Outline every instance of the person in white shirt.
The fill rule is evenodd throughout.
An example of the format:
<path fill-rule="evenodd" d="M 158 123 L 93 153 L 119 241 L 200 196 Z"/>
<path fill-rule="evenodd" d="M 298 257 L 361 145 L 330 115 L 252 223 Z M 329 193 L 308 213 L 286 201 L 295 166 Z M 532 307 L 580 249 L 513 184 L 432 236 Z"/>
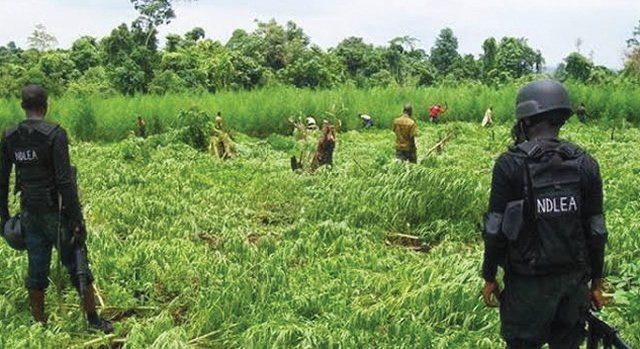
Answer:
<path fill-rule="evenodd" d="M 372 127 L 373 126 L 373 122 L 372 117 L 366 114 L 359 114 L 359 116 L 365 129 L 368 129 Z"/>
<path fill-rule="evenodd" d="M 484 115 L 484 117 L 482 121 L 482 127 L 487 127 L 493 124 L 492 115 L 493 117 L 492 106 L 490 106 L 486 111 Z"/>

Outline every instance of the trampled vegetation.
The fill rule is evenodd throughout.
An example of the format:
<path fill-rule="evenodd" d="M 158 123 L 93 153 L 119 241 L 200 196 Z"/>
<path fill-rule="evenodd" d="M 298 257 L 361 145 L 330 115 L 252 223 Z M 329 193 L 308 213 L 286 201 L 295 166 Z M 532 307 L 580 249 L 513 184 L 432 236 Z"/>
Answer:
<path fill-rule="evenodd" d="M 237 134 L 239 157 L 223 162 L 183 144 L 176 132 L 108 144 L 76 143 L 72 147 L 90 231 L 90 257 L 105 306 L 103 314 L 116 320 L 116 335 L 107 338 L 87 333 L 77 308 L 78 299 L 68 283 L 62 310 L 53 286 L 47 298 L 52 320 L 47 329 L 32 324 L 23 284 L 27 257 L 1 245 L 0 274 L 0 347 L 66 347 L 72 345 L 112 345 L 130 348 L 154 347 L 337 348 L 377 347 L 392 348 L 500 348 L 497 311 L 486 309 L 480 301 L 482 245 L 478 225 L 486 208 L 493 159 L 509 145 L 508 126 L 481 129 L 477 123 L 449 123 L 436 126 L 420 124 L 419 153 L 423 154 L 441 137 L 453 129 L 457 133 L 441 153 L 433 153 L 413 167 L 393 160 L 393 134 L 388 130 L 340 133 L 335 168 L 301 176 L 290 172 L 288 158 L 296 143 L 291 137 L 273 135 L 261 140 Z M 640 246 L 638 241 L 640 193 L 634 179 L 640 174 L 640 155 L 637 151 L 639 133 L 636 128 L 617 129 L 612 140 L 608 127 L 580 125 L 574 120 L 563 133 L 565 137 L 582 145 L 599 159 L 605 183 L 607 218 L 611 236 L 606 257 L 607 291 L 614 293 L 616 304 L 605 309 L 602 316 L 619 328 L 632 347 L 640 346 Z M 420 241 L 405 241 L 396 234 L 418 235 Z"/>

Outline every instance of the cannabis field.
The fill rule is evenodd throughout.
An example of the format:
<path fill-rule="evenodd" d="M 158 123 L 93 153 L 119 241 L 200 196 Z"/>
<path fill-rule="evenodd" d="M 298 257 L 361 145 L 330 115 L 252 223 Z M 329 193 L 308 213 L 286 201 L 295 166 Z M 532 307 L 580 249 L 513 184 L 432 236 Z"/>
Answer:
<path fill-rule="evenodd" d="M 445 116 L 448 121 L 461 121 L 480 122 L 486 109 L 492 105 L 494 112 L 494 121 L 510 123 L 513 117 L 513 104 L 517 90 L 523 84 L 515 83 L 498 88 L 480 85 L 422 88 L 384 88 L 364 90 L 350 87 L 319 91 L 281 87 L 251 91 L 230 91 L 213 94 L 141 95 L 135 97 L 115 96 L 109 97 L 95 96 L 79 97 L 68 96 L 53 100 L 49 114 L 56 121 L 66 126 L 76 139 L 81 140 L 114 142 L 126 138 L 134 129 L 137 116 L 141 116 L 147 121 L 147 131 L 153 135 L 187 126 L 178 116 L 181 110 L 191 107 L 197 107 L 212 115 L 220 111 L 232 129 L 253 136 L 264 138 L 274 133 L 289 134 L 291 129 L 286 117 L 292 117 L 314 115 L 320 122 L 324 117 L 332 121 L 337 117 L 341 118 L 346 130 L 359 129 L 358 113 L 371 114 L 379 127 L 389 127 L 405 102 L 413 103 L 415 116 L 422 120 L 427 120 L 429 106 L 439 103 L 447 106 L 449 110 Z M 568 84 L 576 108 L 581 101 L 585 103 L 589 117 L 609 126 L 620 127 L 627 123 L 640 125 L 640 84 L 613 84 L 589 86 L 580 84 Z M 18 99 L 0 99 L 0 128 L 21 120 L 23 113 Z"/>
<path fill-rule="evenodd" d="M 185 144 L 174 129 L 144 139 L 127 137 L 125 129 L 96 138 L 101 142 L 73 142 L 72 159 L 78 168 L 81 195 L 90 232 L 89 247 L 91 263 L 103 303 L 102 314 L 115 321 L 116 332 L 109 336 L 88 333 L 76 304 L 80 302 L 68 283 L 61 299 L 53 285 L 46 296 L 51 321 L 47 327 L 32 324 L 24 283 L 27 255 L 0 246 L 0 348 L 45 347 L 222 348 L 500 348 L 498 312 L 484 307 L 480 298 L 482 246 L 479 227 L 487 205 L 493 160 L 510 144 L 508 124 L 482 129 L 477 122 L 450 122 L 436 126 L 419 123 L 419 165 L 412 166 L 393 160 L 393 133 L 388 129 L 339 133 L 334 169 L 321 169 L 313 174 L 294 174 L 289 167 L 289 157 L 297 152 L 294 138 L 275 134 L 256 139 L 236 132 L 237 157 L 228 161 L 218 160 Z M 613 131 L 607 126 L 581 125 L 572 120 L 562 136 L 583 146 L 599 160 L 604 180 L 607 218 L 610 235 L 606 259 L 607 291 L 615 296 L 615 303 L 604 310 L 601 316 L 619 329 L 631 346 L 640 348 L 640 190 L 636 180 L 640 174 L 639 130 L 630 126 Z M 425 155 L 430 147 L 451 130 L 456 134 L 441 151 Z M 99 119 L 95 130 L 106 130 Z M 344 118 L 356 117 L 356 109 Z M 346 129 L 358 126 L 351 120 Z"/>

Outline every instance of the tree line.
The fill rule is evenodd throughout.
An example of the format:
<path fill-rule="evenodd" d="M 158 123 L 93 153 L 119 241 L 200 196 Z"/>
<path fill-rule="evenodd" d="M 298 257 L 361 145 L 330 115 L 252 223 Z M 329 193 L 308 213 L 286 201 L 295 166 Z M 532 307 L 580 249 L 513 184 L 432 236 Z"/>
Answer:
<path fill-rule="evenodd" d="M 146 8 L 144 0 L 133 0 L 142 15 L 129 25 L 123 23 L 101 39 L 84 35 L 76 40 L 69 49 L 55 49 L 55 37 L 47 32 L 45 27 L 38 25 L 28 40 L 29 48 L 19 48 L 13 41 L 0 48 L 0 97 L 13 97 L 24 84 L 31 82 L 43 84 L 54 95 L 113 95 L 158 94 L 191 92 L 212 93 L 223 90 L 244 90 L 283 85 L 301 88 L 326 89 L 345 85 L 366 88 L 397 86 L 417 87 L 440 85 L 479 84 L 499 86 L 533 74 L 542 73 L 545 62 L 540 50 L 531 47 L 525 38 L 505 37 L 498 39 L 491 37 L 482 42 L 482 53 L 478 56 L 458 53 L 458 41 L 451 27 L 442 29 L 429 51 L 419 48 L 417 40 L 409 36 L 398 37 L 381 46 L 371 44 L 358 37 L 348 37 L 327 51 L 314 44 L 302 28 L 292 21 L 282 24 L 275 21 L 255 21 L 256 28 L 250 32 L 240 29 L 235 30 L 226 44 L 208 37 L 202 28 L 196 27 L 185 34 L 167 34 L 164 47 L 160 48 L 157 28 L 175 16 L 170 7 Z M 617 72 L 595 63 L 577 50 L 568 54 L 555 73 L 556 78 L 590 84 L 623 81 L 640 81 L 640 21 L 627 43 L 628 50 L 624 69 Z"/>

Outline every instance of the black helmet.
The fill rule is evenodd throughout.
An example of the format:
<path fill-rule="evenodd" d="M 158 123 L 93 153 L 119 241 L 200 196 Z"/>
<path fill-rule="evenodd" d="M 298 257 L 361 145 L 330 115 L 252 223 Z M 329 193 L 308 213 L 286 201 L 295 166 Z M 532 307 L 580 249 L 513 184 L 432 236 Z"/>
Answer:
<path fill-rule="evenodd" d="M 46 109 L 48 105 L 48 94 L 46 90 L 42 87 L 38 85 L 33 84 L 29 84 L 24 87 L 22 91 L 22 101 L 21 105 L 23 109 L 29 110 L 38 109 Z"/>
<path fill-rule="evenodd" d="M 20 214 L 18 214 L 8 220 L 3 228 L 3 236 L 6 240 L 9 245 L 14 249 L 21 251 L 26 250 L 26 245 L 22 231 L 21 227 Z"/>
<path fill-rule="evenodd" d="M 553 80 L 540 80 L 529 83 L 521 88 L 517 96 L 516 105 L 516 117 L 519 120 L 540 114 L 550 111 L 555 110 L 565 113 L 567 118 L 573 113 L 570 100 L 569 95 L 566 89 L 560 82 Z"/>

